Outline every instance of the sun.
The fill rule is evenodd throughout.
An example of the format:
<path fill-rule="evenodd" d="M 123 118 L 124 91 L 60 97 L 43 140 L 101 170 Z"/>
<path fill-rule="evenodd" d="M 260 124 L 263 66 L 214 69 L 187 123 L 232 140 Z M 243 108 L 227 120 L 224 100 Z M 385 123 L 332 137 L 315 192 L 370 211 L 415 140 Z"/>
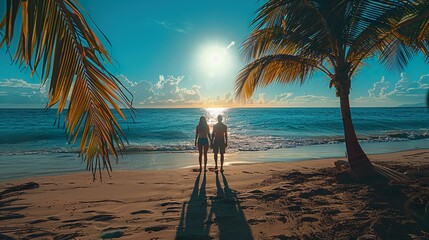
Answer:
<path fill-rule="evenodd" d="M 216 77 L 228 71 L 231 65 L 231 56 L 229 52 L 229 48 L 225 46 L 222 46 L 215 44 L 209 45 L 202 48 L 200 52 L 198 60 L 199 66 L 209 77 Z"/>

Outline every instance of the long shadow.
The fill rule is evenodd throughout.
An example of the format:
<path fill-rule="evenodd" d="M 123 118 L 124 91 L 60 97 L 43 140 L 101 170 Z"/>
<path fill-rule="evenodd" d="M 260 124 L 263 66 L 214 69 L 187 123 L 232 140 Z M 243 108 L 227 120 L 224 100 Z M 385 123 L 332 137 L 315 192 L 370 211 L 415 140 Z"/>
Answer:
<path fill-rule="evenodd" d="M 216 196 L 212 197 L 211 209 L 209 214 L 208 219 L 211 223 L 216 223 L 218 229 L 219 235 L 219 239 L 253 239 L 251 231 L 239 202 L 239 201 L 235 192 L 229 188 L 228 182 L 224 174 L 222 172 L 222 179 L 224 187 L 223 189 L 219 178 L 219 174 L 216 174 L 216 184 L 217 192 Z"/>
<path fill-rule="evenodd" d="M 200 184 L 201 172 L 198 176 L 195 181 L 194 187 L 189 201 L 183 203 L 181 216 L 179 224 L 176 235 L 176 239 L 211 239 L 209 236 L 209 232 L 210 226 L 206 224 L 207 210 L 206 182 L 206 175 L 205 171 L 203 177 L 200 188 Z"/>

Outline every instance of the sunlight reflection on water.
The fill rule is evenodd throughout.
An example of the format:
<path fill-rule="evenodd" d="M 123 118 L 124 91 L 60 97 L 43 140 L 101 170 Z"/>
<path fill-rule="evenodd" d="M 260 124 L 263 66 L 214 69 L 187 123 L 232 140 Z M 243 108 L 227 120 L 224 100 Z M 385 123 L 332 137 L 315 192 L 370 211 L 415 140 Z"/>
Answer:
<path fill-rule="evenodd" d="M 205 109 L 206 113 L 206 116 L 207 122 L 210 128 L 212 128 L 213 125 L 217 123 L 217 116 L 221 114 L 225 122 L 226 117 L 227 116 L 225 116 L 228 110 L 228 108 L 207 108 Z"/>

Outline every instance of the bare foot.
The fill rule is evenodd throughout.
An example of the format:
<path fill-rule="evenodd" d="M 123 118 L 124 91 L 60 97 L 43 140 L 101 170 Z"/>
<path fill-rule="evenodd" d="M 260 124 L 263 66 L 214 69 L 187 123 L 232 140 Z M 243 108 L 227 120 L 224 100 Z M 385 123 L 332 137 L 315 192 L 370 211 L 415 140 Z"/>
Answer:
<path fill-rule="evenodd" d="M 221 172 L 222 172 L 223 174 L 224 170 L 222 167 L 220 171 Z"/>

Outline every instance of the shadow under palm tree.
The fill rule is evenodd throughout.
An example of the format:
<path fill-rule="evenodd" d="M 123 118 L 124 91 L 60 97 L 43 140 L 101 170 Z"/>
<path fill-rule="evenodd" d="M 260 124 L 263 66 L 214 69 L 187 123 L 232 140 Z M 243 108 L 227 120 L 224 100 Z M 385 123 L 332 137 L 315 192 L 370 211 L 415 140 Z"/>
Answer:
<path fill-rule="evenodd" d="M 194 187 L 189 201 L 183 203 L 181 216 L 178 229 L 176 235 L 176 239 L 211 239 L 209 236 L 209 232 L 210 226 L 206 224 L 207 210 L 206 182 L 206 175 L 205 171 L 203 177 L 200 188 L 200 184 L 201 172 L 198 176 L 195 181 Z"/>

